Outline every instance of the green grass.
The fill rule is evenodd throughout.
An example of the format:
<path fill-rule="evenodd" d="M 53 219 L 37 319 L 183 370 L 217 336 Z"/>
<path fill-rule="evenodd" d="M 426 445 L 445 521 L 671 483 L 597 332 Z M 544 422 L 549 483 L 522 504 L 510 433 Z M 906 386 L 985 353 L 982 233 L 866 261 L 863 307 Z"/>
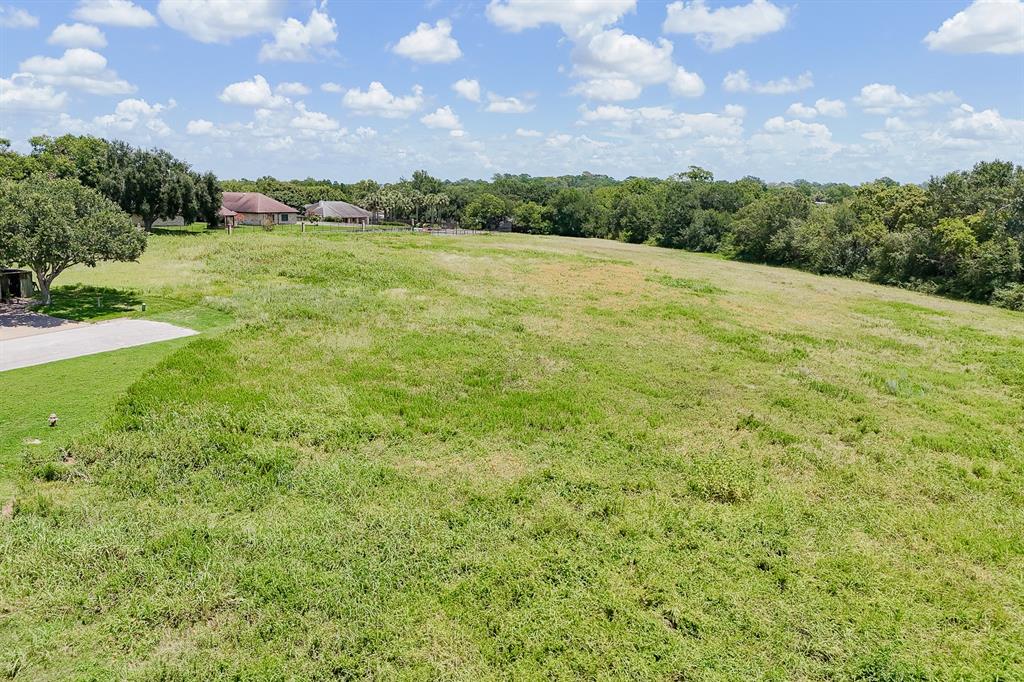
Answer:
<path fill-rule="evenodd" d="M 71 271 L 56 302 L 84 317 L 143 312 L 113 296 L 90 311 L 91 286 L 152 304 L 144 314 L 203 328 L 199 337 L 1 374 L 0 461 L 14 515 L 0 521 L 0 674 L 29 679 L 477 679 L 532 678 L 925 680 L 1020 678 L 1024 661 L 1024 315 L 870 285 L 629 244 L 527 236 L 301 235 L 277 232 L 155 236 L 142 262 Z M 58 398 L 62 422 L 53 435 L 40 423 Z M 24 445 L 38 431 L 53 444 Z"/>

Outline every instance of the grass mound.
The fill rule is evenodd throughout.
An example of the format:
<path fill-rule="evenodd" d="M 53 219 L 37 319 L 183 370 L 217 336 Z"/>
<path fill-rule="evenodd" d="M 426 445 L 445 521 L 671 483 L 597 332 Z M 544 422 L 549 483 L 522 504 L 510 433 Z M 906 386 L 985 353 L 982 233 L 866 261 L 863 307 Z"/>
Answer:
<path fill-rule="evenodd" d="M 381 678 L 1012 679 L 1024 666 L 1024 319 L 1018 314 L 858 283 L 626 244 L 519 236 L 310 235 L 268 234 L 155 236 L 141 266 L 120 264 L 68 273 L 69 293 L 102 286 L 169 303 L 153 314 L 176 320 L 196 319 L 208 333 L 153 354 L 94 356 L 81 371 L 93 377 L 108 356 L 137 370 L 115 390 L 91 380 L 67 384 L 79 397 L 68 419 L 92 397 L 93 425 L 36 446 L 1 439 L 13 503 L 0 524 L 0 673 L 35 678 Z M 6 405 L 1 418 L 50 411 L 51 396 L 35 392 Z M 61 363 L 4 374 L 24 386 L 77 366 Z"/>

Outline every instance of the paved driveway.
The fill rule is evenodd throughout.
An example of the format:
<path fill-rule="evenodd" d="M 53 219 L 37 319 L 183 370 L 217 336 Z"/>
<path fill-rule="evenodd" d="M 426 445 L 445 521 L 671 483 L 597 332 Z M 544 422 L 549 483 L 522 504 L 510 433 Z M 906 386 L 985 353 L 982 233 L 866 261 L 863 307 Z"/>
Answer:
<path fill-rule="evenodd" d="M 194 335 L 199 332 L 166 323 L 135 319 L 116 319 L 100 323 L 61 328 L 45 333 L 0 340 L 0 371 L 8 370 L 86 355 Z"/>
<path fill-rule="evenodd" d="M 55 331 L 74 328 L 82 325 L 82 324 L 32 311 L 25 308 L 0 304 L 0 342 L 21 337 L 51 333 Z"/>

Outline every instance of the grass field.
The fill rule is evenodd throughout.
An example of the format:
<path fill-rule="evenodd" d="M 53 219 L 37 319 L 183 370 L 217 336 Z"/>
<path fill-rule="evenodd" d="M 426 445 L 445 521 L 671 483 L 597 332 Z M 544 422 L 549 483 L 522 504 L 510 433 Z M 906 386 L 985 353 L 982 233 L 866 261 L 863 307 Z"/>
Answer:
<path fill-rule="evenodd" d="M 304 235 L 273 233 L 154 236 L 142 262 L 70 271 L 55 304 L 84 319 L 127 312 L 203 328 L 200 337 L 0 374 L 0 471 L 9 509 L 0 519 L 0 673 L 19 679 L 645 679 L 1014 680 L 1024 675 L 1024 315 L 855 282 L 622 243 L 522 236 Z M 62 426 L 50 434 L 43 423 L 57 404 Z"/>

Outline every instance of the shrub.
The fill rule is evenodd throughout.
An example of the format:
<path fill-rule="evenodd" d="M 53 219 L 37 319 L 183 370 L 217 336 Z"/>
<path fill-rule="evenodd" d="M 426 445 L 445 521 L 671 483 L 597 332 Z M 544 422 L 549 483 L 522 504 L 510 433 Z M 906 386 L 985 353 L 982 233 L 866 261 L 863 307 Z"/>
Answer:
<path fill-rule="evenodd" d="M 991 300 L 992 304 L 1000 307 L 1018 311 L 1024 311 L 1024 283 L 1014 283 L 997 289 L 993 294 Z"/>

